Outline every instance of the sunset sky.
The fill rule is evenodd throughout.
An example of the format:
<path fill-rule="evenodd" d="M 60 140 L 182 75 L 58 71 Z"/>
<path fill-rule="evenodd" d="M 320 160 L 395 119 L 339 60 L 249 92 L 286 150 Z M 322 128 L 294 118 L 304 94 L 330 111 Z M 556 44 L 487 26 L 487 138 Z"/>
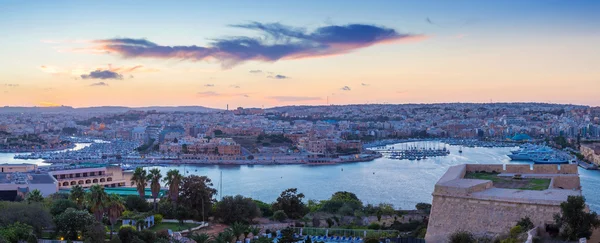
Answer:
<path fill-rule="evenodd" d="M 217 108 L 232 107 L 267 107 L 300 104 L 323 105 L 328 101 L 333 104 L 378 103 L 494 102 L 527 101 L 600 105 L 600 1 L 287 1 L 4 1 L 0 5 L 0 106 L 41 106 L 64 105 L 78 107 L 114 105 L 126 106 L 177 105 L 198 105 Z"/>

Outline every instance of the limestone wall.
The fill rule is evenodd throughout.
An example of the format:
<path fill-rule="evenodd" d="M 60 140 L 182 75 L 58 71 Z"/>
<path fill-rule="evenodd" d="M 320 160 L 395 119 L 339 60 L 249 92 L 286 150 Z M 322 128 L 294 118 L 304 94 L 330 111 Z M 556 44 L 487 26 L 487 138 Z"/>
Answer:
<path fill-rule="evenodd" d="M 577 176 L 554 176 L 552 180 L 552 188 L 569 189 L 580 189 L 581 185 L 580 182 L 580 178 Z"/>
<path fill-rule="evenodd" d="M 466 230 L 477 235 L 494 235 L 506 233 L 515 225 L 518 220 L 526 216 L 530 217 L 534 224 L 539 225 L 546 223 L 553 222 L 553 214 L 560 212 L 559 206 L 555 205 L 545 205 L 522 203 L 517 203 L 493 201 L 469 198 L 463 198 L 447 196 L 435 195 L 432 203 L 433 207 L 430 216 L 427 233 L 425 238 L 427 242 L 447 242 L 447 237 L 454 232 L 461 230 Z"/>
<path fill-rule="evenodd" d="M 578 170 L 577 165 L 573 164 L 565 164 L 561 165 L 551 164 L 506 164 L 507 165 L 499 164 L 466 164 L 466 172 L 478 172 L 482 171 L 489 172 L 508 173 L 529 174 L 577 174 Z"/>

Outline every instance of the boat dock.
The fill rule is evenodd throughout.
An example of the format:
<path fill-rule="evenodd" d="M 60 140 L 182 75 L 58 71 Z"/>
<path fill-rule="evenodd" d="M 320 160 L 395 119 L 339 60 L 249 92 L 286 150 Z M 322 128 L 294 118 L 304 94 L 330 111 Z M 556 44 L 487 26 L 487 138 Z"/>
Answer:
<path fill-rule="evenodd" d="M 585 162 L 580 160 L 577 160 L 577 162 L 578 166 L 583 168 L 587 170 L 598 170 L 598 166 L 596 164 L 590 163 Z"/>

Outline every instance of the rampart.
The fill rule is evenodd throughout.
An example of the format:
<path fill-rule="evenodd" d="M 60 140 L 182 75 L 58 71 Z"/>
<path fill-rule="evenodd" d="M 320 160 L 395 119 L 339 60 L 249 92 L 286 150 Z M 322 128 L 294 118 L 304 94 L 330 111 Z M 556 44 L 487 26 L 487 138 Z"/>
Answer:
<path fill-rule="evenodd" d="M 494 165 L 469 164 L 450 167 L 435 185 L 431 211 L 426 238 L 427 242 L 445 242 L 450 234 L 460 230 L 465 230 L 477 235 L 484 235 L 491 236 L 506 233 L 522 218 L 527 216 L 537 225 L 542 225 L 553 221 L 553 215 L 560 211 L 559 204 L 572 195 L 581 195 L 579 178 L 576 165 Z M 464 179 L 465 174 L 470 172 L 482 172 L 497 173 L 501 176 L 513 176 L 517 173 L 525 178 L 550 178 L 551 182 L 548 189 L 540 191 L 528 191 L 494 187 L 490 180 Z"/>

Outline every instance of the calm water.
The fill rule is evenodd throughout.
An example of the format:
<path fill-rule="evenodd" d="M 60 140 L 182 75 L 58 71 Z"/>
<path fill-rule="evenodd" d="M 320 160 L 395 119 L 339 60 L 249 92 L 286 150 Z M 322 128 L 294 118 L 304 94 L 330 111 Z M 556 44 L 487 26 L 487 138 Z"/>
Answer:
<path fill-rule="evenodd" d="M 451 152 L 450 156 L 426 159 L 421 161 L 393 160 L 382 158 L 369 162 L 335 165 L 322 165 L 318 166 L 302 165 L 272 165 L 236 166 L 194 166 L 188 165 L 164 167 L 158 167 L 164 175 L 170 169 L 179 169 L 183 175 L 205 175 L 212 179 L 214 185 L 218 190 L 222 186 L 221 196 L 239 194 L 268 202 L 274 201 L 283 190 L 295 187 L 309 199 L 328 199 L 335 191 L 347 191 L 354 192 L 363 202 L 376 204 L 381 202 L 393 204 L 397 208 L 412 209 L 417 202 L 431 202 L 434 185 L 450 166 L 466 163 L 493 164 L 512 163 L 506 155 L 515 148 L 463 148 L 463 153 L 459 155 L 457 146 L 448 146 Z M 580 169 L 580 173 L 583 191 L 592 210 L 600 211 L 600 191 L 594 189 L 600 185 L 600 171 L 588 171 Z M 31 161 L 13 160 L 11 156 L 0 154 L 0 163 L 4 163 L 3 158 L 11 158 L 8 162 L 18 163 Z M 222 185 L 219 184 L 222 171 Z"/>

